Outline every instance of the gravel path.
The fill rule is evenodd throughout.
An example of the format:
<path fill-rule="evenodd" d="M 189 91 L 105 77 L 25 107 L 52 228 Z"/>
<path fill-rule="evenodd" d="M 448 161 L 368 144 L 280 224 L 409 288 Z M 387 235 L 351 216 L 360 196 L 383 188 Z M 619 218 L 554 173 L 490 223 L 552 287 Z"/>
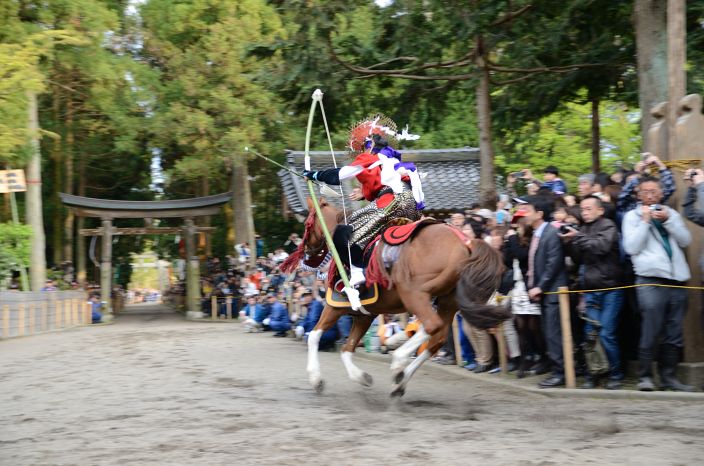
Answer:
<path fill-rule="evenodd" d="M 700 465 L 704 432 L 704 404 L 671 401 L 558 399 L 488 384 L 429 368 L 419 370 L 402 400 L 390 400 L 388 367 L 375 361 L 357 359 L 357 363 L 374 377 L 375 385 L 367 390 L 347 380 L 338 353 L 321 353 L 322 371 L 327 383 L 325 393 L 317 396 L 308 386 L 305 370 L 305 345 L 291 339 L 272 338 L 270 334 L 244 334 L 238 324 L 190 323 L 157 307 L 142 307 L 139 313 L 120 317 L 115 325 L 92 327 L 0 342 L 0 465 L 233 465 L 265 464 L 406 465 L 410 464 L 481 465 Z"/>

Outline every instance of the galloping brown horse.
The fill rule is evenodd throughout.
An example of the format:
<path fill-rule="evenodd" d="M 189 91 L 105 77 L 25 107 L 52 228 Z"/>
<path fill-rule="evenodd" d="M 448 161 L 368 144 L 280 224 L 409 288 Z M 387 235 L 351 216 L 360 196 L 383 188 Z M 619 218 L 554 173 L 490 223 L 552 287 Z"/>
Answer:
<path fill-rule="evenodd" d="M 402 396 L 413 373 L 444 344 L 450 323 L 458 310 L 469 323 L 483 329 L 494 327 L 510 316 L 505 308 L 486 304 L 498 285 L 504 267 L 499 253 L 482 240 L 462 241 L 449 225 L 433 224 L 425 227 L 410 241 L 401 245 L 398 258 L 388 274 L 392 288 L 380 290 L 379 301 L 365 307 L 367 314 L 347 308 L 336 308 L 326 305 L 318 323 L 308 338 L 308 370 L 310 384 L 320 393 L 324 387 L 318 357 L 318 343 L 323 332 L 333 327 L 343 314 L 353 315 L 353 324 L 347 341 L 342 349 L 341 358 L 351 379 L 365 386 L 371 386 L 372 377 L 353 364 L 352 356 L 359 342 L 377 315 L 410 312 L 420 320 L 423 328 L 393 354 L 392 369 L 392 396 Z M 327 246 L 313 208 L 310 204 L 303 247 L 308 256 L 327 254 Z M 339 223 L 340 215 L 336 209 L 321 198 L 320 203 L 323 220 L 331 233 Z M 414 360 L 410 358 L 426 340 L 428 348 Z M 381 260 L 378 253 L 372 260 Z"/>

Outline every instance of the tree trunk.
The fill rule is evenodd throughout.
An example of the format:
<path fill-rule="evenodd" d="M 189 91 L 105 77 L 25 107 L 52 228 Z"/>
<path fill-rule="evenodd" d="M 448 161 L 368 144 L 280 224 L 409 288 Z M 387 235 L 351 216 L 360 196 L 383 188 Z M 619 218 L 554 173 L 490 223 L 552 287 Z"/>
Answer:
<path fill-rule="evenodd" d="M 53 229 L 52 239 L 53 263 L 58 264 L 62 263 L 63 245 L 63 213 L 64 209 L 59 197 L 59 193 L 63 184 L 63 169 L 61 147 L 61 139 L 53 139 L 52 145 L 51 158 L 53 164 L 54 186 L 52 200 L 54 207 L 52 214 L 53 219 L 52 223 Z M 58 125 L 63 119 L 60 114 L 60 98 L 61 94 L 59 86 L 54 86 L 52 92 L 52 111 L 54 120 Z"/>
<path fill-rule="evenodd" d="M 30 275 L 31 287 L 32 291 L 38 291 L 43 287 L 46 280 L 46 262 L 45 239 L 42 205 L 41 158 L 39 135 L 37 97 L 34 92 L 27 91 L 28 103 L 28 127 L 30 138 L 31 155 L 27 167 L 27 179 L 26 210 L 27 222 L 32 231 L 30 258 Z"/>
<path fill-rule="evenodd" d="M 592 107 L 591 118 L 591 137 L 592 159 L 592 172 L 596 174 L 601 172 L 600 163 L 600 125 L 599 104 L 600 102 L 598 97 L 593 97 L 591 100 Z"/>
<path fill-rule="evenodd" d="M 686 42 L 685 19 L 685 0 L 668 0 L 667 13 L 667 49 L 668 71 L 668 151 L 667 158 L 672 161 L 681 157 L 676 153 L 677 145 L 675 128 L 679 114 L 678 102 L 686 93 Z"/>
<path fill-rule="evenodd" d="M 636 38 L 637 65 L 639 94 L 639 104 L 641 111 L 641 129 L 642 143 L 644 148 L 647 138 L 647 132 L 654 120 L 650 113 L 651 109 L 657 104 L 667 100 L 668 85 L 667 76 L 668 72 L 667 55 L 667 0 L 635 0 L 634 15 Z M 665 154 L 655 154 L 661 156 Z"/>
<path fill-rule="evenodd" d="M 249 266 L 253 267 L 255 263 L 256 251 L 256 245 L 254 241 L 254 228 L 251 208 L 251 196 L 246 155 L 241 154 L 233 155 L 233 210 L 235 237 L 236 243 L 247 243 L 251 252 Z"/>
<path fill-rule="evenodd" d="M 66 139 L 65 144 L 64 171 L 65 179 L 64 192 L 68 194 L 73 194 L 74 190 L 73 186 L 74 182 L 74 162 L 73 158 L 74 142 L 74 130 L 73 126 L 74 114 L 74 109 L 71 97 L 69 96 L 66 103 Z M 73 262 L 74 222 L 74 216 L 72 210 L 68 209 L 64 223 L 64 247 L 63 260 Z"/>
<path fill-rule="evenodd" d="M 480 36 L 477 40 L 477 65 L 481 70 L 479 80 L 476 89 L 476 94 L 477 116 L 479 129 L 480 167 L 480 203 L 482 207 L 493 209 L 496 207 L 497 198 L 494 173 L 494 156 L 492 144 L 491 113 L 490 91 L 489 87 L 490 83 L 490 79 L 489 72 L 485 65 L 485 52 L 483 49 L 483 42 Z"/>

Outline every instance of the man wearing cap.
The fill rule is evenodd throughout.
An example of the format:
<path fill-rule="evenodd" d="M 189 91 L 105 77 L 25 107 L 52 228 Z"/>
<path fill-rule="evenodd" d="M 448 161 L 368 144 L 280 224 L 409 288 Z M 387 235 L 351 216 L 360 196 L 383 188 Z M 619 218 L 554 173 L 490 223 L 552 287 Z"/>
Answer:
<path fill-rule="evenodd" d="M 283 304 L 278 301 L 276 294 L 270 293 L 267 297 L 267 305 L 269 309 L 269 320 L 268 324 L 271 329 L 276 332 L 273 336 L 278 337 L 284 337 L 287 335 L 287 331 L 291 329 L 291 325 L 288 310 Z"/>
<path fill-rule="evenodd" d="M 316 326 L 323 312 L 323 306 L 322 302 L 315 298 L 311 289 L 307 288 L 302 294 L 301 299 L 301 305 L 307 308 L 306 314 L 301 324 L 296 329 L 296 336 L 303 336 L 305 341 L 307 341 L 307 336 Z M 318 349 L 323 350 L 334 348 L 336 342 L 339 337 L 339 331 L 336 325 L 324 332 L 320 339 Z"/>

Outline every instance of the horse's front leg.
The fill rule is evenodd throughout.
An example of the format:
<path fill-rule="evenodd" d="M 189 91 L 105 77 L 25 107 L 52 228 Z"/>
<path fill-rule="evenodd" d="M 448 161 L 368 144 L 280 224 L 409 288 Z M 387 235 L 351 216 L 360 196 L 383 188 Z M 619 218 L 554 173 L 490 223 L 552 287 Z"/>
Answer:
<path fill-rule="evenodd" d="M 375 316 L 360 315 L 353 317 L 353 324 L 348 339 L 341 352 L 341 358 L 350 379 L 364 386 L 368 387 L 372 385 L 373 381 L 372 376 L 355 365 L 352 360 L 352 357 L 360 340 L 369 328 L 375 317 Z"/>
<path fill-rule="evenodd" d="M 318 353 L 320 339 L 323 333 L 333 327 L 337 322 L 341 313 L 330 306 L 326 305 L 317 324 L 308 336 L 308 349 L 307 370 L 311 386 L 315 389 L 317 393 L 321 393 L 324 388 L 324 382 L 322 378 Z"/>

